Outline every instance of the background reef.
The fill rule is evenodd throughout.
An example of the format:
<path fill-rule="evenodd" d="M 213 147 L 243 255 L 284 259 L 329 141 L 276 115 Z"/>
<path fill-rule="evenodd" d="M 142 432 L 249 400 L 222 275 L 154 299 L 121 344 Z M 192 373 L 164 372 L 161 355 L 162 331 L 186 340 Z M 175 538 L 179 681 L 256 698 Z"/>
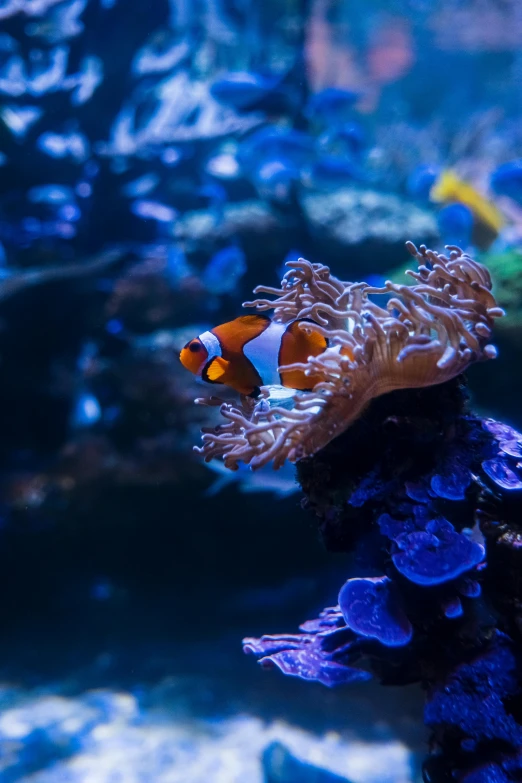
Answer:
<path fill-rule="evenodd" d="M 177 361 L 180 346 L 204 329 L 236 315 L 256 284 L 277 285 L 284 261 L 302 257 L 329 265 L 343 280 L 402 280 L 406 239 L 436 248 L 456 241 L 489 267 L 505 317 L 495 329 L 498 360 L 469 370 L 470 430 L 486 415 L 521 429 L 522 181 L 520 8 L 515 0 L 353 1 L 164 0 L 147 5 L 119 0 L 0 0 L 0 627 L 2 636 L 0 714 L 0 780 L 110 779 L 115 755 L 137 748 L 124 780 L 159 780 L 164 771 L 179 770 L 179 781 L 305 781 L 312 763 L 356 783 L 417 781 L 423 752 L 422 695 L 398 675 L 388 689 L 362 683 L 332 691 L 268 675 L 241 654 L 240 638 L 293 629 L 337 600 L 339 586 L 354 574 L 353 541 L 336 539 L 339 530 L 361 531 L 337 515 L 354 488 L 343 473 L 321 482 L 342 443 L 297 470 L 305 501 L 293 471 L 228 474 L 220 464 L 205 466 L 192 450 L 202 427 L 217 422 L 215 411 L 192 405 L 201 388 Z M 496 593 L 506 635 L 519 623 L 512 586 L 494 556 L 485 576 Z M 434 397 L 406 396 L 399 408 L 461 413 L 463 387 L 455 384 Z M 443 693 L 434 692 L 427 721 L 442 744 L 448 720 Z M 493 552 L 505 545 L 493 524 L 499 498 L 479 503 Z M 443 511 L 455 529 L 464 527 L 464 509 L 446 499 Z M 302 513 L 302 502 L 318 511 L 323 538 L 333 555 L 320 545 L 315 516 Z M 506 679 L 494 686 L 508 706 L 513 699 Z M 499 636 L 497 655 L 510 656 Z M 207 762 L 220 757 L 219 771 Z"/>

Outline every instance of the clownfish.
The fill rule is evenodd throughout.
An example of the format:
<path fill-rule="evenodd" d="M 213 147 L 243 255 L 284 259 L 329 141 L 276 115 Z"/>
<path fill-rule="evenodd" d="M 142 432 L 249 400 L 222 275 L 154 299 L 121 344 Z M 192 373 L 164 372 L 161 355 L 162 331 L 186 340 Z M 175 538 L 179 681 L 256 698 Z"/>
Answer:
<path fill-rule="evenodd" d="M 180 352 L 180 360 L 184 367 L 209 384 L 223 384 L 242 394 L 254 397 L 259 395 L 261 385 L 280 385 L 302 391 L 311 389 L 321 379 L 308 376 L 301 370 L 278 371 L 278 368 L 299 362 L 306 362 L 308 357 L 320 355 L 328 345 L 326 338 L 316 332 L 305 332 L 298 325 L 303 321 L 295 320 L 284 324 L 272 321 L 267 315 L 256 314 L 242 316 L 214 328 L 189 341 Z"/>

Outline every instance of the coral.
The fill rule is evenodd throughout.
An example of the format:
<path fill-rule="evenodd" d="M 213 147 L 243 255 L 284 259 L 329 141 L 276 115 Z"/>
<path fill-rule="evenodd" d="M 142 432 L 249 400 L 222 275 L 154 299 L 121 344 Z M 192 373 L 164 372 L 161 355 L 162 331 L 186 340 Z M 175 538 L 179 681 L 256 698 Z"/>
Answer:
<path fill-rule="evenodd" d="M 372 257 L 372 267 L 376 272 L 385 268 L 386 258 L 390 247 L 396 247 L 399 253 L 406 239 L 435 241 L 438 233 L 435 219 L 429 211 L 392 194 L 358 187 L 343 187 L 329 192 L 313 191 L 302 196 L 302 205 L 310 227 L 328 258 L 336 258 L 344 265 L 347 251 L 355 245 L 359 251 L 350 265 L 351 269 L 359 267 L 359 254 L 364 246 L 379 243 L 379 251 L 374 247 L 368 250 Z M 376 262 L 380 268 L 375 268 Z"/>
<path fill-rule="evenodd" d="M 522 690 L 520 642 L 522 634 L 520 515 L 522 504 L 522 435 L 506 424 L 475 416 L 467 411 L 467 396 L 462 377 L 433 388 L 397 390 L 372 402 L 364 416 L 317 454 L 298 462 L 298 475 L 306 497 L 304 504 L 318 516 L 320 533 L 329 550 L 355 553 L 356 569 L 379 575 L 350 577 L 340 589 L 337 606 L 325 609 L 318 618 L 302 625 L 300 634 L 244 639 L 245 652 L 258 656 L 263 666 L 275 666 L 287 674 L 333 686 L 373 676 L 385 684 L 421 683 L 426 691 L 425 721 L 432 733 L 431 753 L 423 769 L 426 783 L 454 780 L 460 783 L 519 780 L 521 766 L 522 720 L 520 709 Z"/>
<path fill-rule="evenodd" d="M 245 652 L 260 656 L 260 662 L 266 669 L 275 666 L 284 673 L 305 680 L 319 682 L 329 687 L 372 678 L 369 673 L 350 664 L 355 655 L 351 647 L 355 637 L 346 624 L 339 608 L 331 607 L 323 610 L 318 619 L 305 622 L 300 628 L 303 634 L 285 635 L 268 635 L 258 639 L 246 638 L 243 643 Z"/>
<path fill-rule="evenodd" d="M 362 284 L 345 284 L 332 277 L 326 267 L 298 261 L 286 276 L 280 289 L 256 289 L 277 298 L 248 303 L 261 311 L 273 309 L 276 321 L 311 318 L 305 328 L 316 329 L 332 341 L 323 355 L 309 360 L 305 370 L 324 377 L 311 393 L 293 396 L 290 391 L 265 389 L 261 400 L 221 408 L 230 422 L 204 435 L 204 456 L 222 454 L 231 468 L 241 458 L 256 467 L 274 457 L 277 466 L 286 458 L 296 462 L 306 506 L 317 514 L 321 535 L 329 550 L 355 553 L 355 563 L 366 575 L 349 578 L 339 591 L 338 603 L 300 627 L 300 632 L 244 639 L 244 651 L 259 658 L 262 667 L 276 667 L 286 674 L 332 687 L 374 677 L 386 684 L 422 683 L 427 693 L 425 720 L 432 733 L 432 753 L 425 763 L 424 780 L 433 783 L 450 779 L 463 782 L 518 780 L 522 739 L 520 652 L 522 590 L 519 522 L 522 496 L 522 435 L 506 424 L 470 414 L 462 371 L 472 362 L 496 355 L 488 341 L 493 320 L 502 314 L 492 297 L 488 271 L 452 247 L 449 257 L 409 247 L 421 264 L 412 289 L 390 283 L 379 289 Z M 372 295 L 389 295 L 386 309 L 376 306 Z"/>
<path fill-rule="evenodd" d="M 399 550 L 392 557 L 393 563 L 398 571 L 415 584 L 428 586 L 439 584 L 453 579 L 480 563 L 484 555 L 483 547 L 455 530 L 452 524 L 442 518 L 429 521 L 423 530 L 401 534 L 394 540 Z"/>
<path fill-rule="evenodd" d="M 422 388 L 440 384 L 459 375 L 473 362 L 496 357 L 496 349 L 489 342 L 494 320 L 503 315 L 491 292 L 491 280 L 488 271 L 456 247 L 450 247 L 448 256 L 408 243 L 406 247 L 419 264 L 418 271 L 409 273 L 417 281 L 412 287 L 389 282 L 379 289 L 364 283 L 345 283 L 334 277 L 326 266 L 305 261 L 290 262 L 280 289 L 259 287 L 254 292 L 272 295 L 275 299 L 260 298 L 244 305 L 262 311 L 273 310 L 275 321 L 287 322 L 297 318 L 312 320 L 301 328 L 317 331 L 329 339 L 328 349 L 304 363 L 286 366 L 286 370 L 298 369 L 321 379 L 310 392 L 296 393 L 291 406 L 283 407 L 270 398 L 270 388 L 266 387 L 259 402 L 242 398 L 241 405 L 225 404 L 221 410 L 228 423 L 204 432 L 201 452 L 206 460 L 222 455 L 227 466 L 234 470 L 240 460 L 255 469 L 273 460 L 275 469 L 287 459 L 293 462 L 315 454 L 356 421 L 372 400 L 396 389 Z M 373 301 L 380 295 L 388 298 L 384 308 Z"/>
<path fill-rule="evenodd" d="M 373 578 L 357 578 L 348 580 L 339 593 L 339 604 L 345 621 L 348 627 L 359 635 L 376 639 L 386 646 L 402 646 L 410 641 L 412 634 L 412 626 L 405 614 L 400 595 L 392 581 L 387 576 Z"/>

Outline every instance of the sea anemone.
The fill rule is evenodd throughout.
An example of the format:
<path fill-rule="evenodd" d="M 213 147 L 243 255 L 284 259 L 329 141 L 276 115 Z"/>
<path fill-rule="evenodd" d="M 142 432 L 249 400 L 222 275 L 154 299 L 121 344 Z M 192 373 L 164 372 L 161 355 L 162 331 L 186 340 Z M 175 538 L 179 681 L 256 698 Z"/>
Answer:
<path fill-rule="evenodd" d="M 497 351 L 490 341 L 494 320 L 504 314 L 491 292 L 491 279 L 487 269 L 454 246 L 447 247 L 448 256 L 409 243 L 405 246 L 418 263 L 418 271 L 407 271 L 416 283 L 410 286 L 387 282 L 380 288 L 363 283 L 345 283 L 333 276 L 328 267 L 301 259 L 289 263 L 280 288 L 257 287 L 254 292 L 276 297 L 272 299 L 261 298 L 243 305 L 262 311 L 273 310 L 273 320 L 284 323 L 297 319 L 307 319 L 300 328 L 318 331 L 328 339 L 328 347 L 323 353 L 303 363 L 286 366 L 284 370 L 301 370 L 311 377 L 320 379 L 308 393 L 264 387 L 258 400 L 242 397 L 238 405 L 213 398 L 196 401 L 201 404 L 221 405 L 221 413 L 228 422 L 203 431 L 203 445 L 199 450 L 206 460 L 221 456 L 228 468 L 235 470 L 241 460 L 256 469 L 272 460 L 276 470 L 287 460 L 293 462 L 313 455 L 344 431 L 357 419 L 372 400 L 394 390 L 421 388 L 443 383 L 459 375 L 473 362 L 494 358 Z M 375 302 L 379 297 L 385 297 L 384 307 Z"/>

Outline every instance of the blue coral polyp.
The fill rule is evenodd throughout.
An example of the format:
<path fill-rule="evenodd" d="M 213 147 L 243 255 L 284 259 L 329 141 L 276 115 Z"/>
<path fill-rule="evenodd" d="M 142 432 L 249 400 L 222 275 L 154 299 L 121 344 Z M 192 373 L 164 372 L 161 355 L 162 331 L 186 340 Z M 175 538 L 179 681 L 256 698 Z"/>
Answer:
<path fill-rule="evenodd" d="M 226 423 L 203 432 L 203 444 L 199 451 L 207 461 L 221 456 L 228 468 L 235 470 L 241 460 L 255 469 L 271 461 L 277 469 L 287 460 L 293 462 L 315 454 L 354 422 L 373 399 L 394 390 L 420 388 L 441 384 L 459 375 L 473 362 L 494 358 L 497 351 L 490 341 L 494 320 L 504 314 L 491 293 L 491 280 L 487 270 L 456 247 L 449 247 L 447 256 L 407 242 L 407 248 L 418 263 L 418 270 L 407 273 L 416 281 L 410 286 L 387 282 L 380 289 L 364 283 L 345 283 L 334 277 L 326 266 L 301 259 L 289 263 L 280 289 L 260 287 L 254 291 L 276 297 L 244 303 L 260 312 L 272 310 L 275 322 L 309 319 L 300 328 L 317 331 L 328 339 L 328 346 L 324 352 L 303 362 L 281 368 L 286 371 L 299 370 L 319 380 L 311 391 L 294 393 L 292 406 L 281 406 L 273 398 L 270 387 L 261 388 L 262 398 L 257 401 L 244 397 L 237 404 L 214 399 L 197 401 L 203 404 L 220 404 Z M 386 295 L 386 305 L 382 307 L 374 300 Z"/>
<path fill-rule="evenodd" d="M 339 594 L 339 605 L 346 623 L 349 628 L 360 636 L 376 639 L 384 645 L 390 647 L 404 646 L 411 641 L 413 631 L 412 626 L 404 611 L 400 593 L 392 581 L 387 576 L 379 577 L 355 578 L 348 580 L 343 586 Z"/>
<path fill-rule="evenodd" d="M 396 569 L 411 582 L 421 586 L 433 586 L 449 581 L 474 568 L 484 559 L 485 551 L 483 546 L 471 540 L 463 534 L 456 532 L 452 524 L 440 517 L 429 522 L 425 529 L 409 533 L 403 533 L 395 539 L 399 551 L 392 555 L 392 560 Z"/>

